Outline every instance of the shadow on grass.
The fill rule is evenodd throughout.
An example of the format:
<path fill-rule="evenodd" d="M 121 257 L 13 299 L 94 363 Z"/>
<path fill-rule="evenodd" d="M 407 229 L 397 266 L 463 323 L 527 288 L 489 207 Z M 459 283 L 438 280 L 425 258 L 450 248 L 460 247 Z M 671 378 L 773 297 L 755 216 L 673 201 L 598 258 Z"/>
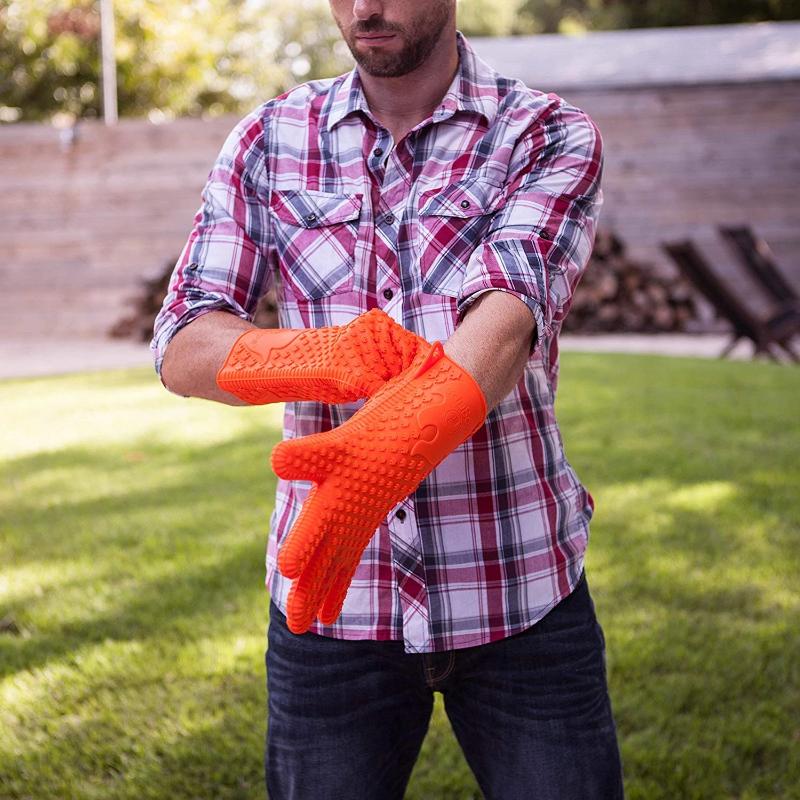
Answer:
<path fill-rule="evenodd" d="M 40 667 L 82 645 L 112 639 L 156 639 L 166 634 L 190 636 L 194 622 L 233 602 L 253 586 L 263 591 L 264 557 L 276 481 L 268 466 L 268 451 L 245 435 L 222 446 L 185 448 L 178 452 L 146 442 L 147 462 L 128 465 L 115 450 L 95 452 L 74 447 L 51 456 L 26 456 L 4 464 L 4 478 L 22 488 L 28 478 L 40 479 L 48 469 L 82 470 L 102 476 L 105 485 L 96 487 L 97 497 L 69 500 L 68 487 L 60 486 L 56 494 L 68 492 L 54 503 L 20 488 L 13 493 L 15 503 L 4 515 L 3 532 L 15 568 L 63 562 L 67 576 L 71 562 L 95 558 L 79 579 L 53 579 L 51 585 L 18 593 L 2 613 L 20 617 L 29 637 L 0 635 L 0 676 Z M 26 624 L 26 609 L 62 597 L 74 606 L 85 598 L 89 609 L 98 589 L 110 595 L 105 604 L 110 610 L 81 612 L 77 621 L 72 607 L 66 615 L 69 621 L 49 618 L 44 624 Z M 154 483 L 148 472 L 149 463 L 163 473 L 155 487 L 118 489 L 123 478 L 134 488 L 137 471 L 145 482 Z"/>
<path fill-rule="evenodd" d="M 223 609 L 236 607 L 256 589 L 263 591 L 263 548 L 249 544 L 223 552 L 214 563 L 200 566 L 182 565 L 155 579 L 138 581 L 134 587 L 126 589 L 116 602 L 114 610 L 104 613 L 95 613 L 80 621 L 60 623 L 50 631 L 35 633 L 28 638 L 5 637 L 0 678 L 21 670 L 37 670 L 51 661 L 63 658 L 76 648 L 101 643 L 107 640 L 144 642 L 172 637 L 185 641 L 207 634 L 209 625 L 220 624 L 226 618 Z M 80 583 L 71 594 L 80 597 Z M 87 585 L 97 583 L 95 578 L 82 582 Z"/>

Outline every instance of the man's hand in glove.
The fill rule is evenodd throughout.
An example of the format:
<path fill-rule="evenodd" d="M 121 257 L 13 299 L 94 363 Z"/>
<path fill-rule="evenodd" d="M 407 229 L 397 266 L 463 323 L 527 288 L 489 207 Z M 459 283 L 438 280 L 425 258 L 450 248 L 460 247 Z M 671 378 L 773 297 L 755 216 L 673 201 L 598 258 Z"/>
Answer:
<path fill-rule="evenodd" d="M 294 580 L 288 598 L 287 623 L 293 633 L 306 632 L 317 615 L 323 624 L 331 624 L 339 615 L 349 586 L 364 549 L 389 510 L 412 492 L 446 456 L 481 427 L 488 411 L 485 397 L 474 377 L 446 355 L 440 341 L 431 345 L 424 340 L 407 367 L 377 390 L 356 414 L 332 430 L 282 442 L 274 448 L 270 459 L 274 472 L 284 479 L 309 480 L 314 483 L 295 523 L 278 552 L 278 566 L 282 574 Z"/>
<path fill-rule="evenodd" d="M 251 404 L 298 400 L 315 400 L 327 403 L 342 403 L 357 400 L 371 395 L 387 381 L 406 369 L 421 348 L 429 346 L 425 339 L 399 325 L 384 311 L 376 308 L 361 314 L 346 325 L 295 329 L 249 329 L 236 339 L 216 377 L 216 382 L 219 387 Z"/>

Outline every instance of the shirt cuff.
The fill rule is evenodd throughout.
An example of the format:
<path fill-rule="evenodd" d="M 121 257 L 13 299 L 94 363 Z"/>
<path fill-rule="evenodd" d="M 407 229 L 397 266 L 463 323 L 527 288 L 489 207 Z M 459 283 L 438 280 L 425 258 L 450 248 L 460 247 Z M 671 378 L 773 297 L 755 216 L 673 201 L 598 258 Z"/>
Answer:
<path fill-rule="evenodd" d="M 534 244 L 524 239 L 512 238 L 486 241 L 474 251 L 467 265 L 465 277 L 456 299 L 457 322 L 468 306 L 484 291 L 500 290 L 515 294 L 530 310 L 536 323 L 536 336 L 529 349 L 529 358 L 539 354 L 542 343 L 552 336 L 552 317 L 546 305 L 548 298 L 548 283 L 541 255 Z"/>
<path fill-rule="evenodd" d="M 163 386 L 167 388 L 162 376 L 162 367 L 165 353 L 168 345 L 177 332 L 194 320 L 206 313 L 213 311 L 225 311 L 233 314 L 247 321 L 252 321 L 252 317 L 240 306 L 231 304 L 229 300 L 220 298 L 221 299 L 210 299 L 193 306 L 176 319 L 162 327 L 157 320 L 155 333 L 150 343 L 150 350 L 153 355 L 155 370 Z"/>

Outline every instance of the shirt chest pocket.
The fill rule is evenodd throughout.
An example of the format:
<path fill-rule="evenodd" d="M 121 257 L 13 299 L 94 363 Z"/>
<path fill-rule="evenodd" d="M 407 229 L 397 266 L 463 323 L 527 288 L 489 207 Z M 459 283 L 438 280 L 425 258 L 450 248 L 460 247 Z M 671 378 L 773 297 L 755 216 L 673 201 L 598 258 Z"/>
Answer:
<path fill-rule="evenodd" d="M 288 288 L 299 298 L 311 300 L 352 290 L 354 284 L 355 256 L 362 194 L 331 193 L 314 190 L 292 190 L 273 190 L 270 199 L 270 209 L 274 216 L 273 237 L 281 274 Z"/>
<path fill-rule="evenodd" d="M 503 187 L 480 177 L 473 177 L 421 195 L 418 215 L 419 219 L 419 264 L 421 276 L 421 288 L 425 292 L 456 297 L 463 282 L 466 266 L 470 256 L 486 234 L 492 215 L 504 203 Z"/>

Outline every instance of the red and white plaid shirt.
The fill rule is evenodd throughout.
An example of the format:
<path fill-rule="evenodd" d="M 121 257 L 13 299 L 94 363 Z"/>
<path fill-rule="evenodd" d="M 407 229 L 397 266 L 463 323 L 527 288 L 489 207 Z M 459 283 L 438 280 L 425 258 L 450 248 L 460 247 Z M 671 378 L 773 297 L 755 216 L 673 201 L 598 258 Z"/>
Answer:
<path fill-rule="evenodd" d="M 381 523 L 362 557 L 338 620 L 330 627 L 314 622 L 313 633 L 348 639 L 404 640 L 405 652 L 430 652 L 480 645 L 527 629 L 572 591 L 581 574 L 594 502 L 566 458 L 554 411 L 558 372 L 557 336 L 591 252 L 601 202 L 602 139 L 591 118 L 555 94 L 536 91 L 489 68 L 458 31 L 459 70 L 437 109 L 396 144 L 369 110 L 356 68 L 338 77 L 305 83 L 267 102 L 242 119 L 228 137 L 210 173 L 189 239 L 175 268 L 151 344 L 159 376 L 165 347 L 176 331 L 206 311 L 222 309 L 251 320 L 259 299 L 275 285 L 281 328 L 340 325 L 375 307 L 382 307 L 397 323 L 431 341 L 448 339 L 471 302 L 484 291 L 501 290 L 515 294 L 535 316 L 538 335 L 518 384 L 488 415 L 482 427 L 440 463 Z M 279 545 L 294 523 L 312 483 L 279 479 L 266 552 L 266 586 L 284 613 L 290 583 L 275 567 Z M 284 438 L 305 436 L 343 424 L 364 401 L 335 405 L 303 400 L 284 404 Z"/>

